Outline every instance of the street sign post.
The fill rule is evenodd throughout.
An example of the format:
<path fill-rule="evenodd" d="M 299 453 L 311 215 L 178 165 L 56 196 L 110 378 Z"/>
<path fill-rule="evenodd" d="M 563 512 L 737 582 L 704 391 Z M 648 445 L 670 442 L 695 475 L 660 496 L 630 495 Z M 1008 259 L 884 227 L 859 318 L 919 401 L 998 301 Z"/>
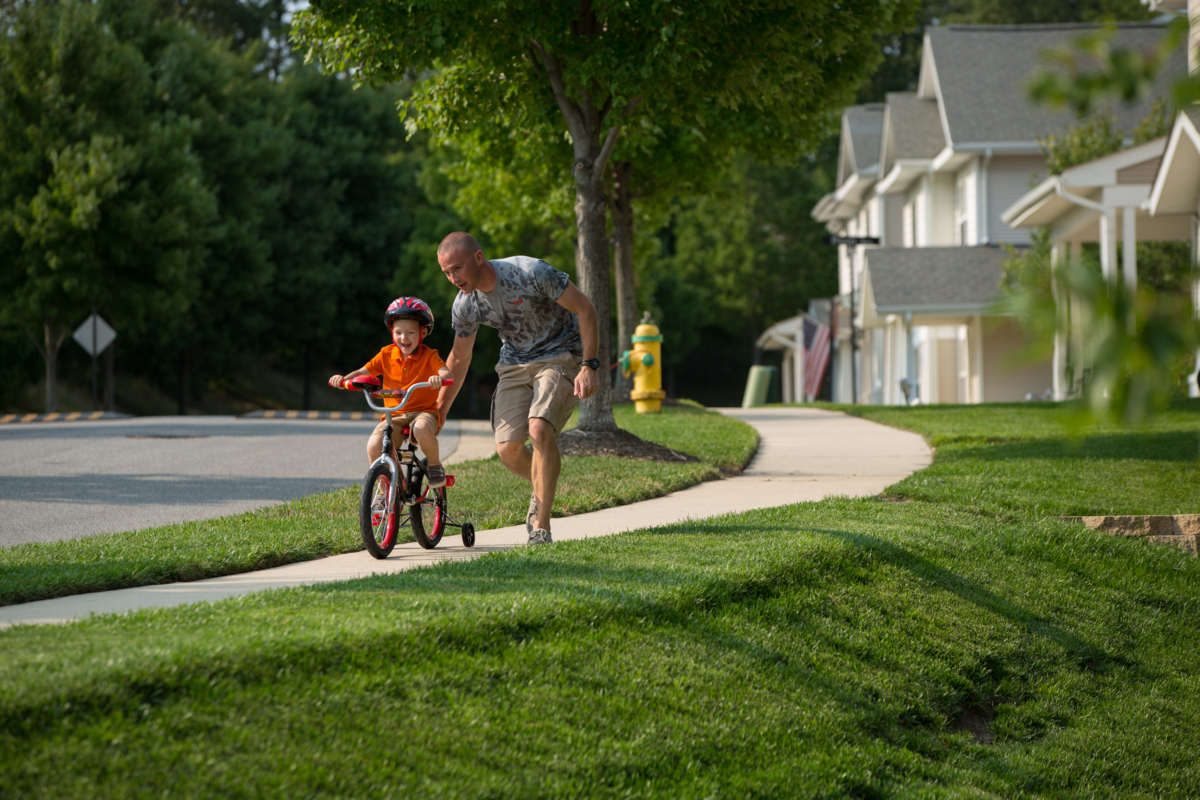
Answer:
<path fill-rule="evenodd" d="M 98 371 L 97 360 L 99 355 L 110 346 L 117 336 L 116 332 L 101 318 L 93 307 L 92 313 L 74 332 L 73 337 L 92 357 L 93 375 L 92 410 L 96 412 L 98 403 Z"/>

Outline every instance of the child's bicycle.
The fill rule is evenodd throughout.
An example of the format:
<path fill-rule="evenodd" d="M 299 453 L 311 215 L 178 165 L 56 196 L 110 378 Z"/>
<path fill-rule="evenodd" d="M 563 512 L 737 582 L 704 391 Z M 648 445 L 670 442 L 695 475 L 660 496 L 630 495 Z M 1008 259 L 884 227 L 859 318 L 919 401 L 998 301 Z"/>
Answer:
<path fill-rule="evenodd" d="M 428 383 L 415 383 L 408 391 L 383 389 L 378 378 L 363 376 L 343 382 L 343 388 L 362 391 L 370 408 L 384 414 L 389 424 L 384 429 L 382 454 L 369 468 L 363 483 L 359 504 L 360 527 L 366 549 L 377 559 L 385 559 L 394 548 L 399 529 L 409 526 L 417 542 L 426 549 L 433 549 L 441 541 L 446 526 L 461 528 L 463 546 L 474 547 L 475 531 L 472 523 L 458 523 L 448 514 L 446 492 L 454 483 L 454 477 L 446 474 L 446 486 L 430 490 L 427 486 L 428 465 L 425 458 L 418 458 L 408 427 L 403 429 L 403 446 L 393 451 L 391 416 L 400 413 L 414 390 L 428 387 Z M 371 398 L 400 398 L 399 406 L 387 407 L 376 405 Z M 452 380 L 444 380 L 443 385 L 450 385 Z"/>

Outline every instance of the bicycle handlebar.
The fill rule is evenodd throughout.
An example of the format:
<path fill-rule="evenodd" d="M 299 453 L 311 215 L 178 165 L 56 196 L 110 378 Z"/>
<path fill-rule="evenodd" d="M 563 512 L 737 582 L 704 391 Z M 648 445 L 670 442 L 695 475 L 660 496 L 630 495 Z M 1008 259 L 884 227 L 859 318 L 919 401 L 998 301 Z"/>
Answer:
<path fill-rule="evenodd" d="M 353 391 L 362 391 L 371 409 L 387 414 L 399 413 L 406 404 L 415 390 L 429 387 L 429 382 L 424 382 L 411 385 L 407 390 L 393 390 L 380 388 L 372 389 L 362 385 L 355 384 L 348 380 L 343 380 L 340 388 Z M 379 406 L 372 402 L 372 398 L 402 398 L 399 404 L 391 407 Z M 448 386 L 453 385 L 454 379 L 442 379 L 442 386 Z M 353 379 L 354 381 L 362 380 L 365 376 Z M 375 383 L 372 378 L 369 383 Z"/>

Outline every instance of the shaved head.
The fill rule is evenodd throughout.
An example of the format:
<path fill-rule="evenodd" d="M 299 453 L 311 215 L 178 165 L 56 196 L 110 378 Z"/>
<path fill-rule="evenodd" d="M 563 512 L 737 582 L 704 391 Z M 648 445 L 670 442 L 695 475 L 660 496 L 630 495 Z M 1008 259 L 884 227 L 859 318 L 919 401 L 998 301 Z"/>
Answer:
<path fill-rule="evenodd" d="M 444 238 L 440 244 L 437 253 L 439 260 L 444 256 L 459 252 L 465 257 L 469 257 L 477 251 L 481 252 L 481 248 L 475 238 L 467 232 L 458 231 L 451 233 Z"/>

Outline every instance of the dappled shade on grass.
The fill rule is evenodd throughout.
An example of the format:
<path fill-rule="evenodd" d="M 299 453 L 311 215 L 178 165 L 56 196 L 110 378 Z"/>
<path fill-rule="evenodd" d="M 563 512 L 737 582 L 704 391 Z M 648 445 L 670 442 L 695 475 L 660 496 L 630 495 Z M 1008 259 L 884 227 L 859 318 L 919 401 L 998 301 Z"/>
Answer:
<path fill-rule="evenodd" d="M 1061 522 L 1000 522 L 942 504 L 834 500 L 668 526 L 657 530 L 490 555 L 478 560 L 310 589 L 265 593 L 232 601 L 97 619 L 73 626 L 14 629 L 0 635 L 0 783 L 18 794 L 57 796 L 156 794 L 291 796 L 702 796 L 1087 795 L 1194 796 L 1200 789 L 1200 770 L 1185 743 L 1200 737 L 1200 636 L 1191 613 L 1200 605 L 1200 566 L 1170 550 L 1098 535 Z M 995 744 L 983 748 L 965 727 L 967 718 L 984 725 Z"/>

